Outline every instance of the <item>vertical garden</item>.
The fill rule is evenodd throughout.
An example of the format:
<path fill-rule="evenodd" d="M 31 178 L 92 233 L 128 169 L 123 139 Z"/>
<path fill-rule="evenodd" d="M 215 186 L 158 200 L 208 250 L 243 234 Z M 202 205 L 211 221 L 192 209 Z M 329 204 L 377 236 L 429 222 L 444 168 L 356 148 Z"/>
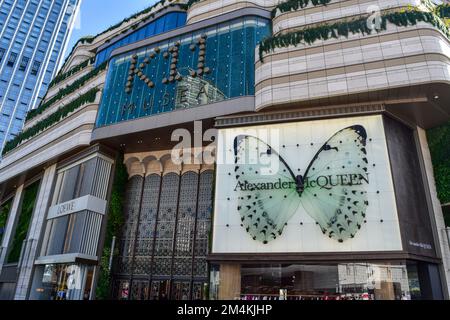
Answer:
<path fill-rule="evenodd" d="M 110 298 L 111 275 L 111 271 L 109 268 L 109 260 L 112 248 L 111 247 L 112 239 L 119 236 L 124 222 L 123 210 L 123 206 L 125 194 L 125 190 L 128 179 L 128 173 L 126 167 L 123 162 L 123 154 L 121 154 L 117 157 L 116 161 L 114 177 L 114 182 L 112 187 L 109 205 L 105 240 L 100 263 L 100 272 L 96 292 L 96 298 L 102 300 Z M 116 248 L 113 253 L 115 257 L 118 253 L 118 249 Z"/>
<path fill-rule="evenodd" d="M 11 243 L 7 261 L 9 263 L 14 263 L 19 262 L 21 252 L 22 244 L 25 239 L 27 235 L 31 220 L 39 188 L 40 181 L 36 181 L 25 189 L 24 192 L 19 214 L 18 221 L 15 230 L 13 238 Z"/>
<path fill-rule="evenodd" d="M 11 198 L 3 204 L 0 208 L 0 246 L 1 244 L 3 239 L 3 235 L 5 230 L 8 218 L 9 213 L 11 209 L 13 198 Z"/>
<path fill-rule="evenodd" d="M 450 204 L 450 123 L 428 130 L 427 133 L 428 141 L 433 163 L 435 180 L 439 199 L 442 205 Z M 445 212 L 444 215 L 447 226 L 450 226 L 450 212 Z"/>

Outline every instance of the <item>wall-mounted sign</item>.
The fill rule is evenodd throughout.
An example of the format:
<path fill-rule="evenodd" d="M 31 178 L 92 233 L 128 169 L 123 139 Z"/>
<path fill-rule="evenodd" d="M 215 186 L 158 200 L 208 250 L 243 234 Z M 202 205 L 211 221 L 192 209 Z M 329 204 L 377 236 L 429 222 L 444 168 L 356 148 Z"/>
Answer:
<path fill-rule="evenodd" d="M 226 129 L 219 132 L 218 151 L 213 252 L 317 252 L 401 250 L 402 246 L 386 143 L 381 116 L 314 121 L 234 129 Z"/>
<path fill-rule="evenodd" d="M 105 200 L 89 195 L 83 197 L 66 202 L 55 205 L 50 208 L 47 219 L 53 219 L 67 215 L 87 210 L 101 214 L 105 214 L 106 210 L 106 206 L 107 202 Z"/>

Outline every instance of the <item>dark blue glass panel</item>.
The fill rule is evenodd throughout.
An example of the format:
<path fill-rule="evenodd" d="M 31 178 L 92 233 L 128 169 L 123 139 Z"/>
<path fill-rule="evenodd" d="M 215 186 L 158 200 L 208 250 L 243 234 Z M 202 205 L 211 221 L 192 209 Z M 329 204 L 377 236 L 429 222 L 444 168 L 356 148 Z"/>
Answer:
<path fill-rule="evenodd" d="M 254 94 L 254 76 L 255 50 L 258 42 L 265 36 L 269 34 L 268 20 L 255 17 L 246 17 L 225 23 L 189 34 L 174 38 L 115 57 L 110 62 L 108 73 L 96 125 L 100 127 L 118 122 L 175 110 L 195 107 L 199 105 L 209 104 L 236 97 Z M 134 55 L 138 56 L 135 71 L 130 78 L 131 59 Z M 203 61 L 200 54 L 200 50 L 204 50 Z M 203 35 L 206 36 L 204 43 L 200 43 Z M 130 82 L 127 90 L 127 81 Z M 154 84 L 149 86 L 149 81 Z"/>
<path fill-rule="evenodd" d="M 96 60 L 96 66 L 98 66 L 108 59 L 109 59 L 110 55 L 113 50 L 122 46 L 130 44 L 161 33 L 166 32 L 185 25 L 186 21 L 187 14 L 184 12 L 171 12 L 151 22 L 145 26 L 137 30 L 130 34 L 126 37 L 114 43 L 100 51 L 97 55 Z"/>
<path fill-rule="evenodd" d="M 151 36 L 155 34 L 155 23 L 151 23 L 145 27 L 145 32 L 146 30 L 145 36 L 146 38 Z"/>
<path fill-rule="evenodd" d="M 173 15 L 171 16 L 166 16 L 165 25 L 165 29 L 167 30 L 171 30 L 176 28 L 177 26 L 177 15 Z"/>
<path fill-rule="evenodd" d="M 145 33 L 146 29 L 144 28 L 140 29 L 137 33 L 137 37 L 138 41 L 141 40 L 145 38 Z"/>
<path fill-rule="evenodd" d="M 155 32 L 155 34 L 158 34 L 163 32 L 164 31 L 165 21 L 166 16 L 165 16 L 161 18 L 156 21 Z"/>

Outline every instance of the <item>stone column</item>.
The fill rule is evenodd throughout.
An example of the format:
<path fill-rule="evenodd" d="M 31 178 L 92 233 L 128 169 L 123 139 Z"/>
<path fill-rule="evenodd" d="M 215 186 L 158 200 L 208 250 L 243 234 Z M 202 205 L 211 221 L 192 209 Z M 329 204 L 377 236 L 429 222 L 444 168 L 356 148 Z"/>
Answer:
<path fill-rule="evenodd" d="M 14 198 L 12 206 L 8 216 L 8 219 L 3 238 L 0 248 L 0 274 L 5 263 L 7 259 L 7 250 L 9 246 L 15 223 L 17 219 L 19 212 L 24 185 L 20 185 L 17 189 Z"/>
<path fill-rule="evenodd" d="M 14 300 L 23 300 L 27 299 L 27 295 L 32 282 L 32 278 L 34 262 L 39 254 L 39 241 L 44 228 L 46 218 L 52 195 L 52 189 L 55 177 L 56 177 L 56 163 L 46 169 L 42 178 L 32 218 L 28 235 L 26 239 L 21 262 Z"/>

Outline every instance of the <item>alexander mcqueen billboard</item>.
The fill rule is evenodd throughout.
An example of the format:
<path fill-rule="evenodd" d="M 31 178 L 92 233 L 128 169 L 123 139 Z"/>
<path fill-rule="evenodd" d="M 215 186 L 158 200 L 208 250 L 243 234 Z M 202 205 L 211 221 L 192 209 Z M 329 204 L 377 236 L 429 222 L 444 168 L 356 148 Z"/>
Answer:
<path fill-rule="evenodd" d="M 382 120 L 381 116 L 312 121 L 223 130 L 219 131 L 214 227 L 213 253 L 292 252 L 394 251 L 402 249 L 394 192 Z"/>

